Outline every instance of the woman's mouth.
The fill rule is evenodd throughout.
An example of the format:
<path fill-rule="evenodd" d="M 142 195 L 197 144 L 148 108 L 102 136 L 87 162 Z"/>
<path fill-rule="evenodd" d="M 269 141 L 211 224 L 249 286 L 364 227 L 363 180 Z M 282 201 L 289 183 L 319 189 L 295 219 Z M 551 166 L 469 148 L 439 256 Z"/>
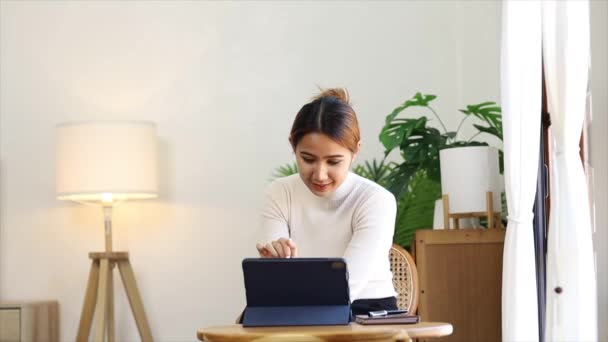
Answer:
<path fill-rule="evenodd" d="M 324 184 L 312 183 L 313 187 L 316 191 L 322 192 L 326 190 L 329 186 L 331 183 Z"/>

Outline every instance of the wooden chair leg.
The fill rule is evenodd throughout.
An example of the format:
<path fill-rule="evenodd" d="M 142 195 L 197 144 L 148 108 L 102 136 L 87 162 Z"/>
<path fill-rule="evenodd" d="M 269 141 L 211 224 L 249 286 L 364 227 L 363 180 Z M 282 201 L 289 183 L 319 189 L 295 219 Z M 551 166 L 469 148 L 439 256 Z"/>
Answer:
<path fill-rule="evenodd" d="M 98 283 L 99 277 L 99 263 L 97 260 L 93 260 L 91 266 L 82 310 L 76 340 L 78 342 L 87 342 L 90 333 L 95 307 L 95 302 L 97 298 Z"/>
<path fill-rule="evenodd" d="M 118 260 L 118 265 L 121 276 L 127 295 L 139 332 L 141 338 L 143 342 L 152 342 L 152 335 L 145 313 L 143 305 L 137 286 L 133 271 L 128 260 Z"/>
<path fill-rule="evenodd" d="M 114 313 L 114 291 L 113 274 L 114 262 L 111 262 L 108 274 L 108 300 L 107 298 L 108 304 L 107 311 L 108 315 L 106 327 L 107 327 L 107 332 L 108 342 L 115 342 L 115 336 Z"/>
<path fill-rule="evenodd" d="M 98 292 L 97 301 L 95 311 L 95 315 L 94 342 L 104 342 L 106 327 L 107 312 L 106 308 L 107 300 L 108 276 L 109 270 L 109 263 L 108 259 L 100 259 L 100 270 Z"/>

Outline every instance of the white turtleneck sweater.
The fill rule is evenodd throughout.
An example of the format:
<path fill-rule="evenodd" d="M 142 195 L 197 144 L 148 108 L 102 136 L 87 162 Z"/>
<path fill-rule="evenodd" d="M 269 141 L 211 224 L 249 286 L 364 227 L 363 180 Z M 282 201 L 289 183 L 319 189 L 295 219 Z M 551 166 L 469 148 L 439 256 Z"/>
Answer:
<path fill-rule="evenodd" d="M 291 238 L 297 245 L 299 257 L 342 257 L 346 260 L 349 273 L 350 300 L 383 298 L 397 295 L 393 286 L 388 255 L 392 243 L 396 213 L 396 204 L 394 196 L 388 191 L 374 182 L 350 172 L 343 183 L 328 197 L 318 197 L 309 190 L 297 174 L 275 180 L 268 186 L 261 217 L 261 239 L 257 242 L 265 243 L 282 238 Z"/>

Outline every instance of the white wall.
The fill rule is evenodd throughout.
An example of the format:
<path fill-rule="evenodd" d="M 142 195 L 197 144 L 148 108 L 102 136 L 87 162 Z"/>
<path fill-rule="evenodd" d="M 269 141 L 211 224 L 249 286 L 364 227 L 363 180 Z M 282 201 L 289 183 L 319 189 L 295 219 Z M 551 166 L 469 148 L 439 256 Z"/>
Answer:
<path fill-rule="evenodd" d="M 156 121 L 161 142 L 163 194 L 159 200 L 124 204 L 115 211 L 115 249 L 129 250 L 154 337 L 160 341 L 193 341 L 198 327 L 232 321 L 244 305 L 240 260 L 255 253 L 253 237 L 258 199 L 273 168 L 291 160 L 287 136 L 294 114 L 316 91 L 316 86 L 345 86 L 350 90 L 363 130 L 362 160 L 383 155 L 377 136 L 387 113 L 418 91 L 437 94 L 436 108 L 453 130 L 461 117 L 457 110 L 466 104 L 499 99 L 500 2 L 400 2 L 231 2 L 1 1 L 0 12 L 0 300 L 58 299 L 61 305 L 61 340 L 70 341 L 75 338 L 89 266 L 87 252 L 103 249 L 101 210 L 57 201 L 54 196 L 54 126 L 66 120 L 111 119 L 140 119 Z M 137 332 L 121 288 L 117 288 L 117 340 L 136 340 Z"/>

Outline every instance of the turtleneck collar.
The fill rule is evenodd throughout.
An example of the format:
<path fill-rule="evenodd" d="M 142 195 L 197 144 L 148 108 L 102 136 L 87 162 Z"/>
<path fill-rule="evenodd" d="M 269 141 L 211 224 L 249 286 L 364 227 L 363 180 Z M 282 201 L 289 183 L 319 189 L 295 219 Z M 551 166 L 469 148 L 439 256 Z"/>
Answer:
<path fill-rule="evenodd" d="M 320 197 L 311 192 L 300 178 L 300 182 L 302 187 L 306 189 L 310 196 L 317 201 L 322 202 L 329 202 L 340 201 L 344 199 L 353 189 L 355 183 L 355 179 L 356 175 L 349 171 L 346 177 L 340 186 L 330 194 L 325 197 Z"/>
<path fill-rule="evenodd" d="M 333 192 L 324 198 L 331 201 L 341 201 L 351 192 L 353 188 L 355 175 L 354 175 L 349 171 L 345 179 L 341 185 Z"/>

